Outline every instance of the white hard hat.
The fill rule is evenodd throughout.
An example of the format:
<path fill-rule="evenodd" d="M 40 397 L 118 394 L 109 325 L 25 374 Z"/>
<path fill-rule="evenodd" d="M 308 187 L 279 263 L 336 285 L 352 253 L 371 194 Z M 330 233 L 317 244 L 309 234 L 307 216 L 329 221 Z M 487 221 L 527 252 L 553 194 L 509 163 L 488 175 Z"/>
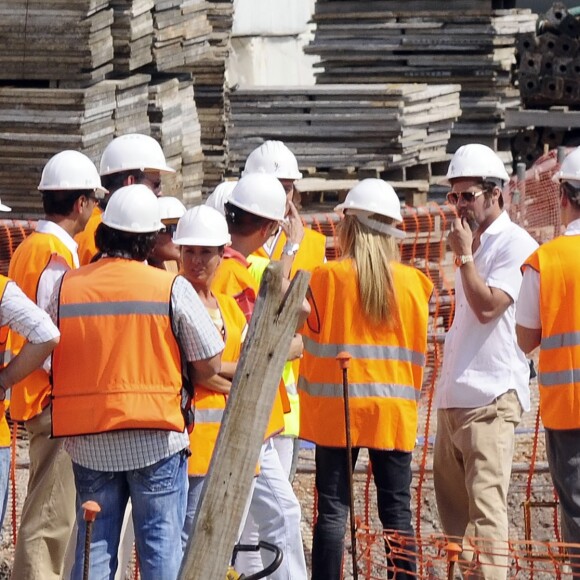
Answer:
<path fill-rule="evenodd" d="M 286 210 L 286 193 L 280 181 L 274 176 L 261 173 L 254 173 L 242 177 L 238 182 L 232 192 L 227 202 L 252 214 L 272 220 L 276 221 L 280 221 L 284 219 Z"/>
<path fill-rule="evenodd" d="M 10 212 L 11 210 L 11 208 L 7 206 L 6 205 L 1 203 L 1 200 L 0 202 L 0 211 L 6 212 Z"/>
<path fill-rule="evenodd" d="M 182 217 L 186 213 L 186 208 L 180 200 L 174 197 L 166 196 L 157 198 L 158 202 L 161 220 L 176 220 Z"/>
<path fill-rule="evenodd" d="M 400 238 L 404 237 L 404 232 L 391 225 L 372 218 L 376 214 L 390 218 L 399 223 L 403 221 L 401 213 L 401 203 L 395 191 L 390 184 L 380 179 L 374 178 L 369 178 L 361 181 L 349 191 L 343 203 L 335 207 L 335 211 L 340 214 L 348 213 L 350 215 L 354 215 L 363 223 L 374 230 Z"/>
<path fill-rule="evenodd" d="M 206 200 L 205 205 L 213 208 L 220 212 L 223 216 L 225 214 L 224 205 L 229 199 L 231 194 L 237 183 L 237 181 L 226 181 L 219 184 L 209 196 Z"/>
<path fill-rule="evenodd" d="M 577 147 L 567 155 L 563 161 L 559 170 L 554 175 L 552 179 L 554 182 L 569 181 L 580 182 L 580 147 Z"/>
<path fill-rule="evenodd" d="M 88 190 L 94 190 L 103 196 L 109 191 L 102 187 L 100 177 L 94 164 L 87 156 L 78 151 L 72 150 L 65 150 L 53 156 L 45 165 L 42 172 L 41 180 L 38 186 L 38 190 L 45 191 Z"/>
<path fill-rule="evenodd" d="M 111 196 L 102 217 L 102 222 L 110 228 L 126 232 L 137 233 L 150 233 L 158 231 L 164 227 L 160 220 L 160 213 L 158 199 L 148 187 L 142 184 L 134 184 L 119 188 Z"/>
<path fill-rule="evenodd" d="M 100 164 L 100 176 L 126 171 L 135 170 L 152 170 L 164 173 L 175 173 L 175 170 L 168 166 L 162 149 L 158 142 L 152 137 L 142 134 L 135 133 L 120 136 L 112 140 L 103 151 Z"/>
<path fill-rule="evenodd" d="M 194 246 L 212 246 L 217 247 L 231 244 L 231 239 L 225 217 L 217 210 L 206 205 L 201 205 L 190 209 L 180 218 L 173 239 L 173 243 L 177 245 Z"/>
<path fill-rule="evenodd" d="M 450 162 L 446 178 L 448 180 L 465 177 L 480 178 L 484 180 L 491 178 L 498 179 L 505 182 L 509 181 L 509 176 L 506 170 L 503 162 L 493 150 L 485 145 L 475 143 L 464 145 L 458 149 L 453 156 Z"/>
<path fill-rule="evenodd" d="M 246 161 L 242 176 L 244 176 L 255 173 L 263 173 L 272 175 L 279 179 L 297 180 L 302 178 L 302 174 L 299 170 L 296 158 L 290 149 L 281 141 L 267 141 L 251 152 Z"/>

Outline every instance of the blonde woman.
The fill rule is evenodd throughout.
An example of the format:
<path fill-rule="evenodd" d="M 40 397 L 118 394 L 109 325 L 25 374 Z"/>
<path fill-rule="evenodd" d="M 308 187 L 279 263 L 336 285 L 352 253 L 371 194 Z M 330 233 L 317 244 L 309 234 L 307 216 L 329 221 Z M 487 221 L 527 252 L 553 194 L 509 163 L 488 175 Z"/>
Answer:
<path fill-rule="evenodd" d="M 316 486 L 318 497 L 318 513 L 314 532 L 312 554 L 312 580 L 340 580 L 349 501 L 345 424 L 341 371 L 335 359 L 339 352 L 348 351 L 352 357 L 349 372 L 349 392 L 353 467 L 361 448 L 368 448 L 376 486 L 379 516 L 385 530 L 394 530 L 413 536 L 410 505 L 411 459 L 417 431 L 417 404 L 420 394 L 427 341 L 428 305 L 433 285 L 420 271 L 399 263 L 397 239 L 405 235 L 395 225 L 402 220 L 398 197 L 390 185 L 379 179 L 366 179 L 355 186 L 336 210 L 343 214 L 338 230 L 342 259 L 319 266 L 313 273 L 311 281 L 311 312 L 303 334 L 305 350 L 300 370 L 301 437 L 316 444 Z M 416 567 L 414 555 L 388 557 L 391 578 L 412 578 Z"/>

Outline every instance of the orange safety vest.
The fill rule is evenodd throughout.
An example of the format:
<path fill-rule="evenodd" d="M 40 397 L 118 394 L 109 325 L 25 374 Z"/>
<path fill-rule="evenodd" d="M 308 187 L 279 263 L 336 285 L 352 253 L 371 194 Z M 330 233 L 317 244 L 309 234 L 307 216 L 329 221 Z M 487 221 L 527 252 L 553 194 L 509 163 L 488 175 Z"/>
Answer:
<path fill-rule="evenodd" d="M 248 270 L 249 264 L 244 265 L 238 256 L 223 259 L 216 272 L 211 288 L 213 294 L 225 294 L 234 298 L 249 321 L 258 292 L 260 286 Z M 281 433 L 284 429 L 284 413 L 290 411 L 290 405 L 284 384 L 281 380 L 278 390 L 266 432 L 266 439 Z M 248 316 L 248 306 L 250 307 Z"/>
<path fill-rule="evenodd" d="M 14 280 L 23 291 L 33 302 L 37 303 L 37 294 L 38 284 L 42 274 L 51 262 L 60 261 L 69 268 L 74 268 L 73 254 L 60 239 L 52 234 L 34 232 L 18 246 L 11 260 L 9 268 L 9 277 Z M 49 377 L 45 370 L 39 368 L 11 389 L 11 417 L 18 421 L 25 421 L 38 415 L 50 403 L 50 388 Z M 10 331 L 10 339 L 11 349 L 14 356 L 18 354 L 24 345 L 25 339 L 16 333 Z"/>
<path fill-rule="evenodd" d="M 578 280 L 578 255 L 580 248 L 580 236 L 561 236 L 540 246 L 523 265 L 523 269 L 530 267 L 540 273 L 540 302 L 541 338 L 539 360 L 538 379 L 540 398 L 540 411 L 543 424 L 546 428 L 563 430 L 580 428 L 580 284 Z"/>
<path fill-rule="evenodd" d="M 417 404 L 420 396 L 427 343 L 428 303 L 433 287 L 432 283 L 417 269 L 397 263 L 391 264 L 401 324 L 401 328 L 389 329 L 383 324 L 373 324 L 362 312 L 355 268 L 352 260 L 345 260 L 325 264 L 314 271 L 310 284 L 312 295 L 312 311 L 304 330 L 305 352 L 301 362 L 299 384 L 301 419 L 300 437 L 324 446 L 346 447 L 342 375 L 336 356 L 342 351 L 348 351 L 352 357 L 348 372 L 352 446 L 411 452 L 414 448 L 417 428 Z"/>
<path fill-rule="evenodd" d="M 326 255 L 326 236 L 309 228 L 304 228 L 304 237 L 294 258 L 291 271 L 292 278 L 298 270 L 305 270 L 311 272 L 317 267 L 323 263 Z M 280 260 L 283 248 L 287 240 L 286 234 L 282 231 L 279 235 L 271 255 L 269 255 L 263 247 L 254 252 L 254 255 L 267 258 L 273 260 Z"/>
<path fill-rule="evenodd" d="M 52 425 L 53 436 L 73 436 L 129 429 L 146 429 L 183 431 L 185 426 L 181 405 L 182 382 L 180 349 L 172 329 L 170 309 L 171 291 L 176 276 L 136 261 L 117 258 L 105 258 L 95 263 L 65 274 L 60 291 L 58 317 L 61 339 L 53 354 Z"/>
<path fill-rule="evenodd" d="M 6 447 L 10 446 L 11 438 L 10 430 L 6 418 L 6 410 L 9 405 L 9 400 L 0 401 L 0 447 Z M 9 328 L 5 326 L 0 328 L 0 369 L 1 369 L 8 365 L 11 359 L 11 354 L 10 347 L 8 343 Z M 0 308 L 7 284 L 12 280 L 0 274 Z"/>
<path fill-rule="evenodd" d="M 194 387 L 194 427 L 190 435 L 190 447 L 192 454 L 188 462 L 188 473 L 192 476 L 205 476 L 208 471 L 227 400 L 227 395 L 213 391 L 197 383 Z M 225 335 L 225 347 L 222 353 L 222 360 L 226 362 L 236 362 L 239 358 L 241 349 L 242 335 L 246 322 L 244 315 L 233 298 L 223 294 L 215 294 L 223 320 Z"/>
<path fill-rule="evenodd" d="M 89 264 L 91 260 L 98 252 L 95 241 L 95 233 L 97 228 L 102 221 L 102 211 L 98 205 L 93 210 L 92 214 L 87 223 L 84 230 L 78 234 L 74 238 L 78 245 L 78 253 L 80 266 Z"/>

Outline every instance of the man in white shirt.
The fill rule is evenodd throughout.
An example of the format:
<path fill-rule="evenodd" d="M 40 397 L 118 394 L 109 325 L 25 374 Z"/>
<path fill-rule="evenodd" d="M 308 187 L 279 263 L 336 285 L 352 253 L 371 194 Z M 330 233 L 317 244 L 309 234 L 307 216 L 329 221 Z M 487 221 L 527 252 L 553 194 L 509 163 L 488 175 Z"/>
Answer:
<path fill-rule="evenodd" d="M 455 283 L 456 304 L 454 321 L 446 337 L 441 377 L 436 389 L 437 431 L 434 453 L 434 482 L 439 515 L 445 533 L 460 542 L 466 534 L 475 538 L 479 557 L 470 564 L 476 577 L 497 580 L 506 579 L 508 562 L 507 553 L 508 525 L 506 498 L 511 472 L 515 434 L 522 412 L 529 409 L 529 367 L 524 355 L 517 345 L 515 333 L 515 306 L 521 283 L 520 266 L 538 245 L 521 227 L 512 223 L 503 207 L 502 189 L 509 178 L 502 161 L 491 149 L 477 143 L 460 147 L 451 160 L 447 176 L 452 187 L 447 200 L 457 207 L 458 216 L 453 222 L 448 241 L 456 256 L 457 269 Z M 470 560 L 472 556 L 464 545 L 464 560 Z"/>
<path fill-rule="evenodd" d="M 62 441 L 51 439 L 50 402 L 50 384 L 47 369 L 38 369 L 13 388 L 11 402 L 11 414 L 14 419 L 24 422 L 29 438 L 30 469 L 27 495 L 23 508 L 15 554 L 12 576 L 15 580 L 58 580 L 62 574 L 65 553 L 75 516 L 75 489 L 70 458 L 63 449 Z M 52 157 L 44 167 L 39 188 L 42 196 L 45 219 L 39 221 L 35 232 L 23 241 L 13 255 L 9 269 L 9 275 L 32 301 L 43 308 L 47 306 L 56 283 L 67 270 L 78 267 L 77 245 L 73 237 L 84 229 L 98 200 L 106 191 L 101 185 L 97 169 L 88 157 L 77 151 L 63 151 Z M 16 334 L 10 335 L 13 352 L 18 353 L 23 345 L 23 338 Z"/>
<path fill-rule="evenodd" d="M 567 548 L 575 574 L 580 575 L 580 476 L 578 468 L 580 461 L 580 265 L 578 258 L 580 247 L 580 147 L 567 156 L 554 178 L 560 183 L 560 210 L 562 221 L 567 227 L 564 235 L 542 245 L 524 264 L 522 287 L 516 313 L 518 345 L 527 353 L 540 346 L 538 377 L 540 396 L 540 411 L 545 430 L 546 449 L 550 473 L 558 495 L 562 517 L 562 529 L 564 542 L 576 544 Z"/>

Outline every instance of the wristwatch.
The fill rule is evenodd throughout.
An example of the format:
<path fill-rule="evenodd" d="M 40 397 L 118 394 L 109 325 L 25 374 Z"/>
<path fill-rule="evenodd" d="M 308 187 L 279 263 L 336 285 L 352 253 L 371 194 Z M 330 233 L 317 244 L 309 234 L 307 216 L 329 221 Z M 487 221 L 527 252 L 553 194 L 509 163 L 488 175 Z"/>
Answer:
<path fill-rule="evenodd" d="M 284 246 L 282 252 L 285 255 L 291 256 L 295 256 L 301 246 L 297 243 L 293 243 L 287 242 Z"/>
<path fill-rule="evenodd" d="M 465 255 L 460 255 L 456 256 L 454 262 L 457 267 L 460 267 L 469 262 L 473 262 L 474 260 L 473 255 L 469 254 Z"/>

